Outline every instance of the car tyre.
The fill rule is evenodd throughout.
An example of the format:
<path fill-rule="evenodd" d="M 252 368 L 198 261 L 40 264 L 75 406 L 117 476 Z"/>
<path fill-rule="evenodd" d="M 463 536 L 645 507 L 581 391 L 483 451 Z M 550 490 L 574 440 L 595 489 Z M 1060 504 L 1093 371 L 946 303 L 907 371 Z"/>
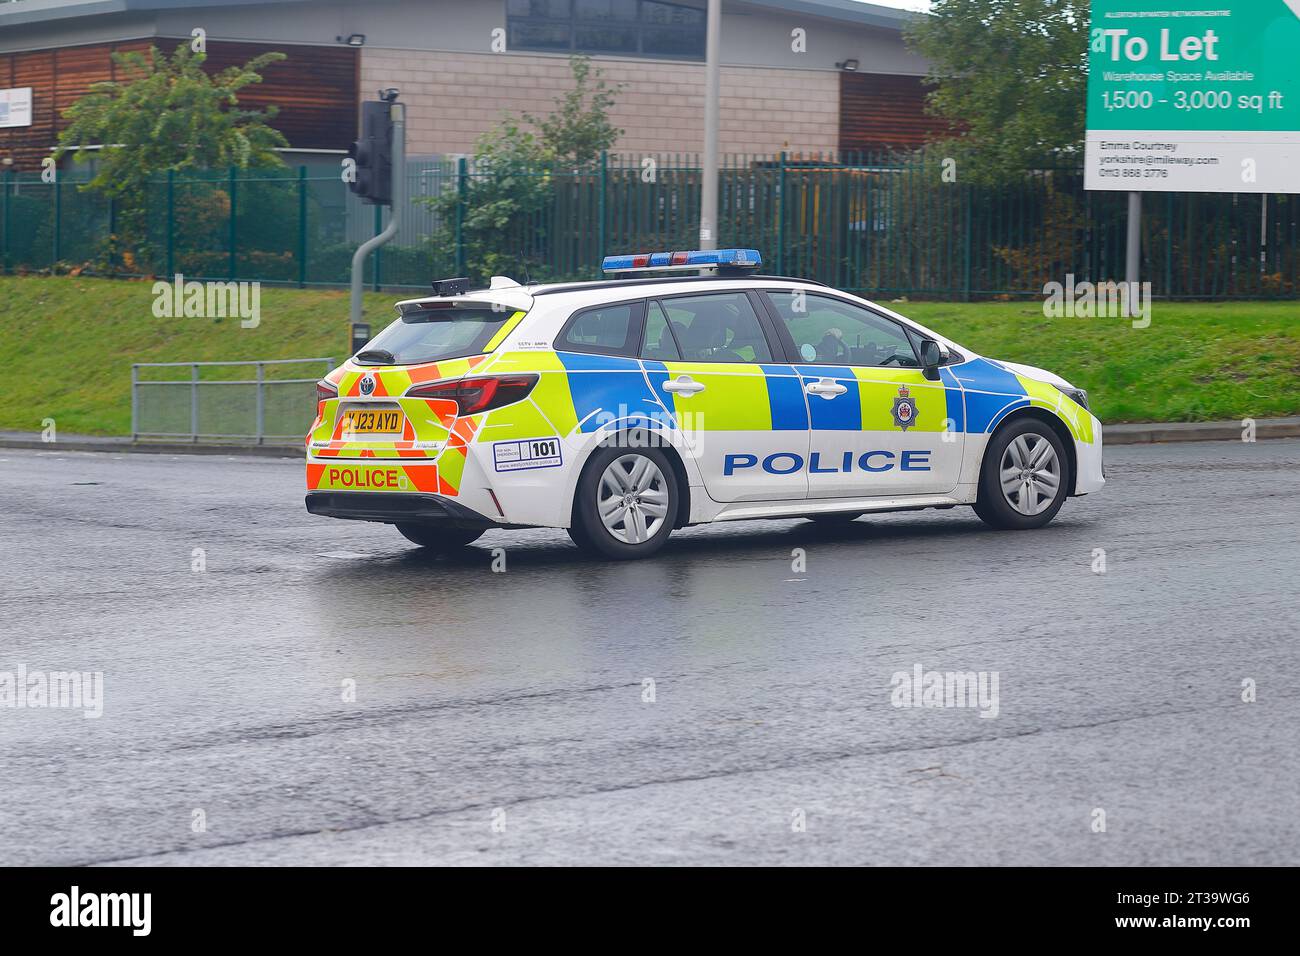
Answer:
<path fill-rule="evenodd" d="M 648 557 L 664 546 L 673 528 L 680 499 L 676 474 L 666 454 L 657 447 L 600 447 L 593 452 L 583 470 L 575 491 L 570 536 L 581 549 L 617 560 Z"/>
<path fill-rule="evenodd" d="M 411 542 L 434 551 L 443 552 L 455 550 L 471 543 L 480 538 L 486 529 L 446 527 L 406 523 L 396 525 L 397 530 Z"/>
<path fill-rule="evenodd" d="M 1037 418 L 1020 418 L 999 429 L 991 438 L 985 452 L 974 511 L 986 524 L 999 529 L 1024 530 L 1042 527 L 1053 519 L 1062 506 L 1072 486 L 1073 477 L 1064 445 L 1053 428 Z"/>

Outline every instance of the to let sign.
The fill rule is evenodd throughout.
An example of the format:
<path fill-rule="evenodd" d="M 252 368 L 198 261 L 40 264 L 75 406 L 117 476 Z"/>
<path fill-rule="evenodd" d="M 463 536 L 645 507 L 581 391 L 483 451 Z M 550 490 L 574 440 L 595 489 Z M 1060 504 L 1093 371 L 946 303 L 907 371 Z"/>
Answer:
<path fill-rule="evenodd" d="M 1093 0 L 1090 30 L 1085 167 L 1085 188 L 1099 190 L 1300 193 L 1300 0 L 1220 0 L 1216 3 L 1166 0 Z"/>

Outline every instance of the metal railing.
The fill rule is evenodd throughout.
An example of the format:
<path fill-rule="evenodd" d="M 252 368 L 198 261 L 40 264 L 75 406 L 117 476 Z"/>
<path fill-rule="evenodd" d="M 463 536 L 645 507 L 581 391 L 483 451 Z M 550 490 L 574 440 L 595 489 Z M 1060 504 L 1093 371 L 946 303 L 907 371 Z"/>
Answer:
<path fill-rule="evenodd" d="M 301 444 L 313 419 L 316 406 L 315 384 L 336 365 L 332 357 L 288 360 L 203 362 L 139 363 L 132 364 L 132 439 L 165 439 L 191 442 L 222 441 L 264 444 Z M 298 366 L 323 365 L 322 373 L 309 378 L 282 377 L 282 373 L 293 374 Z M 253 377 L 236 377 L 241 373 L 225 371 L 217 374 L 216 369 L 251 372 Z M 187 370 L 185 377 L 151 377 L 179 374 L 179 370 Z"/>
<path fill-rule="evenodd" d="M 939 164 L 920 156 L 842 152 L 810 156 L 793 153 L 724 156 L 720 171 L 718 244 L 759 248 L 769 271 L 813 279 L 872 296 L 916 295 L 946 299 L 1042 295 L 1046 281 L 1124 279 L 1127 194 L 1084 190 L 1081 169 L 1032 170 L 1001 186 L 945 182 Z M 38 172 L 0 173 L 0 267 L 9 272 L 81 267 L 93 274 L 183 276 L 198 280 L 250 280 L 307 286 L 346 285 L 356 245 L 383 229 L 384 209 L 365 205 L 348 191 L 332 158 L 328 168 L 186 171 L 150 181 L 135 212 L 84 188 L 86 173 L 74 169 L 47 185 Z M 365 279 L 371 288 L 422 289 L 434 277 L 474 275 L 492 254 L 518 279 L 557 280 L 598 277 L 601 257 L 610 252 L 695 248 L 702 169 L 696 156 L 609 154 L 588 168 L 549 165 L 508 171 L 508 185 L 527 201 L 505 227 L 485 231 L 468 213 L 507 187 L 491 167 L 465 159 L 413 159 L 406 164 L 406 203 L 398 239 L 371 255 Z M 1300 299 L 1300 195 L 1153 193 L 1143 203 L 1141 276 L 1156 297 Z M 143 216 L 146 238 L 119 249 L 122 222 Z"/>

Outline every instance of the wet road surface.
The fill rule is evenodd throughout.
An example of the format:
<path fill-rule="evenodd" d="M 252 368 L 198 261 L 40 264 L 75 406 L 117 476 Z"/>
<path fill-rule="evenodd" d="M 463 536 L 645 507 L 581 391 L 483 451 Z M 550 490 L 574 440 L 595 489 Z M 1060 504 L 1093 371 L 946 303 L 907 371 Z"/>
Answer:
<path fill-rule="evenodd" d="M 562 531 L 491 532 L 453 559 L 427 557 L 386 526 L 321 519 L 304 513 L 300 463 L 248 458 L 0 451 L 0 568 L 4 583 L 0 670 L 103 672 L 102 717 L 67 708 L 0 707 L 1 824 L 7 864 L 160 863 L 396 863 L 1299 864 L 1300 734 L 1300 441 L 1113 447 L 1103 493 L 1070 501 L 1048 529 L 1020 534 L 988 531 L 967 508 L 864 518 L 839 530 L 800 521 L 748 522 L 683 531 L 648 562 L 609 565 L 581 556 Z M 916 670 L 984 674 L 987 695 L 974 706 L 904 707 L 900 688 Z M 1254 681 L 1255 702 L 1243 702 L 1243 681 Z"/>

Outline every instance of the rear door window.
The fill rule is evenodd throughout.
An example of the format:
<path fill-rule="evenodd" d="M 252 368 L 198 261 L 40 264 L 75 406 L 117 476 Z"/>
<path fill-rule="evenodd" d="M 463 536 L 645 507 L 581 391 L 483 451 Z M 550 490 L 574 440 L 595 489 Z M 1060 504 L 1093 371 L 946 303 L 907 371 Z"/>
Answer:
<path fill-rule="evenodd" d="M 661 300 L 683 361 L 692 362 L 748 363 L 772 362 L 772 358 L 765 334 L 748 297 L 744 292 L 669 297 Z"/>
<path fill-rule="evenodd" d="M 643 359 L 665 361 L 677 361 L 681 359 L 681 353 L 676 342 L 667 317 L 661 305 L 657 302 L 653 302 L 648 306 L 644 339 L 640 355 Z"/>

